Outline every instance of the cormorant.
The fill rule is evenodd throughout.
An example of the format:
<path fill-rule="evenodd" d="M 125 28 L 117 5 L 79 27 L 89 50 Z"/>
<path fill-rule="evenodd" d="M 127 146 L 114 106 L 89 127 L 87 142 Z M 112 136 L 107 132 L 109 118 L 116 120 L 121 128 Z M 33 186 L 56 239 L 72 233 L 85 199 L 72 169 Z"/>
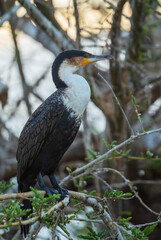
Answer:
<path fill-rule="evenodd" d="M 20 135 L 18 144 L 17 155 L 18 166 L 17 171 L 18 188 L 20 192 L 26 192 L 30 190 L 30 186 L 34 187 L 37 181 L 41 189 L 46 191 L 49 194 L 60 193 L 62 199 L 69 194 L 67 190 L 59 186 L 55 177 L 54 172 L 60 160 L 75 138 L 81 122 L 82 115 L 90 99 L 90 88 L 85 78 L 75 73 L 79 68 L 100 60 L 111 59 L 112 55 L 93 55 L 85 51 L 73 50 L 69 50 L 61 53 L 57 56 L 52 66 L 52 77 L 57 89 L 54 93 L 50 96 L 39 106 L 26 123 Z M 30 200 L 23 200 L 23 209 L 31 209 L 31 210 L 27 215 L 23 217 L 24 221 L 32 211 L 32 207 Z M 43 178 L 44 174 L 48 176 L 52 184 L 53 188 L 48 188 L 44 183 Z M 27 225 L 21 227 L 21 232 L 26 237 L 29 232 L 29 226 Z"/>

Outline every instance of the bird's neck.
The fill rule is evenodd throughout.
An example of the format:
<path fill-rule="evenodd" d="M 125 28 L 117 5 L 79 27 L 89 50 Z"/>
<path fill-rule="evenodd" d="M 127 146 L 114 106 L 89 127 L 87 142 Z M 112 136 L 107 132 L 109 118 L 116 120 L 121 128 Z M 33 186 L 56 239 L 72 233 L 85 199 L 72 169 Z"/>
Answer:
<path fill-rule="evenodd" d="M 59 79 L 64 83 L 66 87 L 64 97 L 64 103 L 67 107 L 68 108 L 72 109 L 78 116 L 81 116 L 83 113 L 90 99 L 91 92 L 90 89 L 89 85 L 86 80 L 86 79 L 79 75 L 74 73 L 77 69 L 75 68 L 74 70 L 74 66 L 62 66 L 61 68 L 60 66 L 58 73 Z"/>

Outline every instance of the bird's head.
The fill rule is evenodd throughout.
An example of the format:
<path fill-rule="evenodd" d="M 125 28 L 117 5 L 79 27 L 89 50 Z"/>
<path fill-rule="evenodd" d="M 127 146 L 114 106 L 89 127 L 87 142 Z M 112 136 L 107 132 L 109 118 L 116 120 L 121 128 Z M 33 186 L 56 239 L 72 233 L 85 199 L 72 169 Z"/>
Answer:
<path fill-rule="evenodd" d="M 55 78 L 55 75 L 58 74 L 59 79 L 65 78 L 68 74 L 71 74 L 75 72 L 80 68 L 96 62 L 101 60 L 112 59 L 112 55 L 94 55 L 89 53 L 85 51 L 77 50 L 68 50 L 59 54 L 56 58 L 53 64 L 52 71 L 53 79 L 56 85 L 57 85 L 57 83 L 54 78 Z"/>

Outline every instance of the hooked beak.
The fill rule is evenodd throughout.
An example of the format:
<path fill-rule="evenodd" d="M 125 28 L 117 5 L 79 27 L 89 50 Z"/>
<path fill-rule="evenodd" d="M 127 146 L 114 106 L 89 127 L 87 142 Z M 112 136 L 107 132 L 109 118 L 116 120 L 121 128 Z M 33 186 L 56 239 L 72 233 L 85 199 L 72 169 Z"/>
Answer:
<path fill-rule="evenodd" d="M 91 55 L 91 56 L 86 58 L 84 57 L 81 62 L 81 65 L 84 66 L 88 65 L 95 62 L 103 60 L 111 59 L 114 57 L 111 55 Z"/>

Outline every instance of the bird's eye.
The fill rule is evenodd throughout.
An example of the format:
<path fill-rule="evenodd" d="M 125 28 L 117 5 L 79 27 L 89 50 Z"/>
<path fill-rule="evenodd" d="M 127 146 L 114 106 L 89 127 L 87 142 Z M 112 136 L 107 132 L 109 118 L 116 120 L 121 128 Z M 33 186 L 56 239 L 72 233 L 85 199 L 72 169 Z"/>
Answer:
<path fill-rule="evenodd" d="M 85 53 L 83 56 L 85 58 L 89 57 L 87 56 L 89 55 Z"/>

